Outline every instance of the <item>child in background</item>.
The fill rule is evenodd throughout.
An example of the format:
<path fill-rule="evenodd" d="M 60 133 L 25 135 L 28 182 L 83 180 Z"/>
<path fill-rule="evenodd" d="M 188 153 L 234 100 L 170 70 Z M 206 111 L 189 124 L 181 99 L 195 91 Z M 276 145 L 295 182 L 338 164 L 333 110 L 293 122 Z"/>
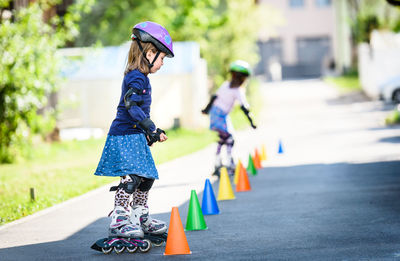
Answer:
<path fill-rule="evenodd" d="M 248 62 L 237 60 L 230 65 L 231 81 L 227 81 L 222 84 L 214 96 L 212 96 L 206 108 L 202 110 L 202 114 L 210 114 L 210 129 L 218 133 L 219 138 L 216 155 L 215 170 L 213 174 L 219 176 L 219 171 L 222 166 L 221 151 L 222 146 L 226 144 L 226 149 L 229 163 L 228 168 L 228 173 L 232 175 L 235 168 L 235 164 L 232 155 L 232 150 L 234 143 L 233 132 L 234 130 L 230 120 L 229 113 L 231 112 L 236 101 L 240 102 L 240 107 L 247 117 L 252 128 L 256 128 L 250 115 L 249 106 L 247 102 L 243 88 L 240 88 L 251 73 Z"/>
<path fill-rule="evenodd" d="M 132 30 L 132 40 L 128 56 L 128 60 L 122 85 L 122 90 L 116 116 L 110 128 L 99 164 L 94 175 L 120 177 L 120 185 L 110 188 L 110 191 L 116 191 L 114 205 L 114 209 L 110 214 L 112 220 L 108 231 L 110 237 L 144 238 L 144 233 L 163 234 L 167 229 L 166 223 L 150 217 L 147 203 L 149 191 L 158 175 L 149 146 L 153 143 L 166 141 L 167 137 L 164 131 L 156 127 L 150 118 L 151 94 L 151 86 L 149 81 L 148 74 L 157 72 L 163 64 L 164 57 L 174 57 L 171 37 L 165 28 L 155 22 L 143 22 L 134 26 Z"/>

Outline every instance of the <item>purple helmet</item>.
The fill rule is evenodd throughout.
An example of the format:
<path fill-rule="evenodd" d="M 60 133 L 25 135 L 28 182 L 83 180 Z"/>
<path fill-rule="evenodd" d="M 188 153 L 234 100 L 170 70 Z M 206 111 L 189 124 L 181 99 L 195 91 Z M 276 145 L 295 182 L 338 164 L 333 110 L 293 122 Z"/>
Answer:
<path fill-rule="evenodd" d="M 172 40 L 167 30 L 162 26 L 154 22 L 146 21 L 135 25 L 132 30 L 132 39 L 138 38 L 137 39 L 143 42 L 150 42 L 155 45 L 158 50 L 165 53 L 167 57 L 174 57 Z"/>

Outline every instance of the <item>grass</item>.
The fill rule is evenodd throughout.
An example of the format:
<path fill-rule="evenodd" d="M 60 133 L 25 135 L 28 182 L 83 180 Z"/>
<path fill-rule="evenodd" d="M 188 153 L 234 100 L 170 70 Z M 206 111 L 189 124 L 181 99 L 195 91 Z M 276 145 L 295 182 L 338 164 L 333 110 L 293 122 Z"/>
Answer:
<path fill-rule="evenodd" d="M 352 72 L 336 77 L 326 77 L 324 78 L 325 82 L 326 82 L 333 85 L 339 89 L 339 91 L 344 92 L 348 92 L 361 90 L 361 85 L 359 81 L 358 74 L 357 72 Z"/>
<path fill-rule="evenodd" d="M 400 124 L 400 111 L 397 109 L 396 109 L 389 113 L 385 119 L 385 124 L 391 126 L 389 125 L 393 125 Z"/>
<path fill-rule="evenodd" d="M 13 164 L 0 165 L 0 225 L 7 223 L 69 199 L 116 180 L 115 178 L 93 176 L 94 172 L 101 154 L 105 138 L 82 141 L 72 141 L 49 144 L 39 144 L 33 149 L 29 159 Z M 203 148 L 216 140 L 215 134 L 207 130 L 192 130 L 178 129 L 167 131 L 169 140 L 162 144 L 155 144 L 152 150 L 156 165 Z M 30 200 L 30 187 L 35 189 L 35 201 Z"/>
<path fill-rule="evenodd" d="M 0 165 L 0 225 L 2 225 L 82 194 L 106 184 L 113 182 L 116 178 L 94 176 L 93 174 L 100 158 L 104 144 L 106 138 L 81 141 L 68 141 L 57 143 L 39 143 L 29 150 L 28 157 L 13 164 Z M 151 148 L 156 164 L 160 164 L 203 148 L 217 140 L 216 134 L 208 130 L 197 130 L 178 129 L 167 131 L 168 141 L 162 144 L 156 144 Z M 247 96 L 252 107 L 252 111 L 256 116 L 262 105 L 257 82 L 251 82 L 247 91 Z M 233 124 L 236 129 L 243 129 L 249 126 L 248 120 L 238 106 L 231 114 Z M 30 188 L 34 188 L 35 194 L 35 200 L 30 199 Z"/>

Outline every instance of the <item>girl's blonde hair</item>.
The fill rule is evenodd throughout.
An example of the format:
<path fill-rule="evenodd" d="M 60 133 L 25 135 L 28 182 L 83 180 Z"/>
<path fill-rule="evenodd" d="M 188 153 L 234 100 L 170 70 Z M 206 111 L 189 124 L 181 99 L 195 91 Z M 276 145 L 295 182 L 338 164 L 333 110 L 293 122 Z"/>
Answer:
<path fill-rule="evenodd" d="M 133 70 L 137 69 L 141 72 L 146 75 L 150 73 L 149 63 L 142 53 L 147 54 L 148 51 L 152 51 L 152 52 L 156 53 L 157 51 L 156 47 L 151 43 L 149 43 L 141 42 L 142 48 L 143 48 L 143 52 L 141 51 L 137 42 L 136 41 L 132 41 L 129 52 L 128 57 L 128 59 L 125 71 L 125 75 L 129 72 Z"/>

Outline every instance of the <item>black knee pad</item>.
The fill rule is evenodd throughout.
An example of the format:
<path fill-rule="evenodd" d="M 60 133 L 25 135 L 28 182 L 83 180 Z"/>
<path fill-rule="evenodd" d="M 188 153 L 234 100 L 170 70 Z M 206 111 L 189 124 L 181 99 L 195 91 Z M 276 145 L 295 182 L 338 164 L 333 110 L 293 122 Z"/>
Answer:
<path fill-rule="evenodd" d="M 129 175 L 132 180 L 126 183 L 125 184 L 124 190 L 128 193 L 131 194 L 138 188 L 141 182 L 141 178 L 139 176 L 135 175 Z"/>
<path fill-rule="evenodd" d="M 124 189 L 125 192 L 129 194 L 132 194 L 139 186 L 141 182 L 141 178 L 139 176 L 135 175 L 129 175 L 129 177 L 133 180 L 126 183 L 121 183 L 117 186 L 114 186 L 110 188 L 110 191 L 115 191 L 120 188 Z"/>
<path fill-rule="evenodd" d="M 154 182 L 154 179 L 142 178 L 142 180 L 139 186 L 138 187 L 139 190 L 142 191 L 149 191 L 151 188 Z"/>

